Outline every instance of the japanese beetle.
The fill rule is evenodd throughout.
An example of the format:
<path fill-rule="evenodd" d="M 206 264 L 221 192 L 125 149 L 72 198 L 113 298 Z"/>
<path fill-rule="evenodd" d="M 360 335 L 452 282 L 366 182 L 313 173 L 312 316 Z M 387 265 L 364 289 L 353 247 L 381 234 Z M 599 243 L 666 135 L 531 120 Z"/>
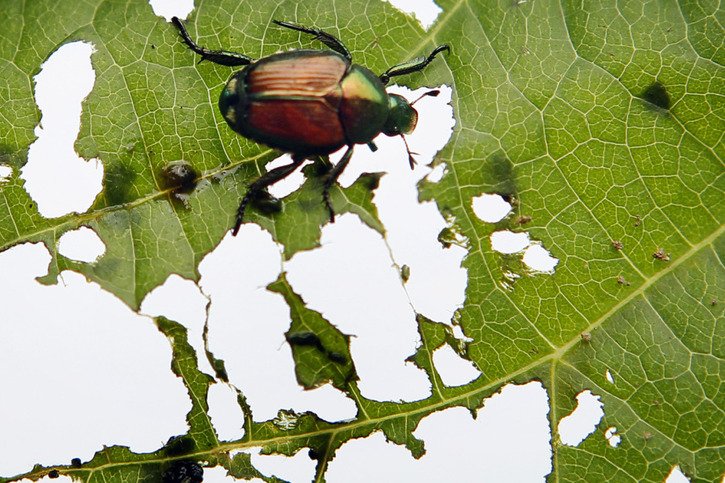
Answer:
<path fill-rule="evenodd" d="M 248 190 L 240 203 L 233 231 L 235 236 L 242 223 L 245 209 L 249 202 L 265 196 L 266 188 L 292 173 L 308 158 L 319 155 L 327 155 L 347 146 L 347 150 L 341 159 L 327 174 L 323 187 L 323 198 L 330 214 L 330 221 L 334 223 L 334 215 L 329 196 L 329 191 L 349 162 L 355 144 L 367 144 L 374 151 L 373 139 L 381 133 L 391 136 L 403 136 L 412 132 L 417 124 L 418 113 L 403 96 L 386 93 L 385 86 L 392 77 L 408 74 L 422 70 L 441 52 L 451 50 L 446 44 L 437 47 L 426 57 L 421 57 L 393 66 L 378 76 L 365 67 L 353 64 L 350 52 L 339 39 L 323 31 L 277 20 L 272 21 L 279 26 L 312 35 L 332 50 L 296 50 L 271 55 L 256 61 L 244 54 L 201 47 L 192 40 L 181 20 L 174 16 L 172 20 L 187 46 L 204 60 L 226 66 L 245 66 L 230 77 L 220 96 L 219 107 L 230 128 L 245 137 L 292 155 L 292 163 L 271 170 L 249 185 Z M 415 162 L 406 142 L 411 170 Z M 438 90 L 432 90 L 420 97 L 438 95 Z"/>

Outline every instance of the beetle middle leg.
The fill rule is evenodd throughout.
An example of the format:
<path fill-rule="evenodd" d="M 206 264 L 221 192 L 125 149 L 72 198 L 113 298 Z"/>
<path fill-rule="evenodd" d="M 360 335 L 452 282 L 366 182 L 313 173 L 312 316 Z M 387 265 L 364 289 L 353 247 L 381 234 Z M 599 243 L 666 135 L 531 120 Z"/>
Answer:
<path fill-rule="evenodd" d="M 243 66 L 252 63 L 253 59 L 243 54 L 229 51 L 219 50 L 212 50 L 198 45 L 191 38 L 182 21 L 177 17 L 172 17 L 172 23 L 177 27 L 183 40 L 190 49 L 202 57 L 202 60 L 207 60 L 214 63 L 226 66 Z"/>
<path fill-rule="evenodd" d="M 421 57 L 404 62 L 391 67 L 389 69 L 379 76 L 383 84 L 387 84 L 392 77 L 413 73 L 423 69 L 432 62 L 436 55 L 444 51 L 450 52 L 450 47 L 444 44 L 437 47 L 426 57 Z"/>
<path fill-rule="evenodd" d="M 323 187 L 323 198 L 330 215 L 330 222 L 335 223 L 335 213 L 332 207 L 329 192 L 332 186 L 333 186 L 348 164 L 353 152 L 353 147 L 349 146 L 346 152 L 340 160 L 331 170 L 326 176 Z"/>
<path fill-rule="evenodd" d="M 288 22 L 283 21 L 273 20 L 274 23 L 280 26 L 308 34 L 313 35 L 315 39 L 320 41 L 333 50 L 344 56 L 347 60 L 351 61 L 352 57 L 349 51 L 339 39 L 328 33 L 318 29 L 309 28 Z"/>
<path fill-rule="evenodd" d="M 286 165 L 280 166 L 271 170 L 249 185 L 248 189 L 239 206 L 234 227 L 231 233 L 236 236 L 242 224 L 245 210 L 247 206 L 254 198 L 258 196 L 268 187 L 290 175 L 293 172 L 306 160 L 305 156 L 292 155 L 292 163 Z"/>

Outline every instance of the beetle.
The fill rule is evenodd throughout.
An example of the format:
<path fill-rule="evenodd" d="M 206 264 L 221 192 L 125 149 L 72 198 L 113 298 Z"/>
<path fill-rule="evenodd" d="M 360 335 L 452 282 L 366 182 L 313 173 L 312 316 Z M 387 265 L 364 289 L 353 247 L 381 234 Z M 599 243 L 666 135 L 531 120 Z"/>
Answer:
<path fill-rule="evenodd" d="M 391 67 L 379 76 L 363 66 L 352 63 L 351 53 L 339 39 L 324 31 L 283 21 L 273 20 L 279 26 L 311 35 L 331 50 L 295 50 L 271 55 L 257 60 L 240 53 L 222 50 L 212 50 L 198 45 L 190 36 L 182 21 L 174 16 L 172 21 L 186 45 L 204 60 L 230 67 L 245 66 L 229 79 L 219 98 L 219 109 L 232 130 L 254 141 L 291 154 L 292 162 L 271 170 L 250 184 L 239 206 L 232 234 L 236 235 L 243 221 L 245 210 L 250 201 L 269 199 L 268 187 L 294 172 L 306 159 L 332 153 L 344 147 L 348 147 L 341 159 L 327 174 L 323 186 L 323 199 L 333 223 L 335 216 L 328 193 L 349 162 L 355 144 L 367 144 L 372 151 L 376 150 L 373 140 L 379 133 L 403 138 L 416 128 L 418 111 L 403 96 L 387 93 L 385 87 L 391 78 L 421 71 L 440 53 L 451 49 L 445 44 L 438 46 L 426 57 L 420 57 Z M 415 161 L 406 143 L 410 167 L 414 167 Z M 438 95 L 439 91 L 432 89 L 419 98 Z"/>

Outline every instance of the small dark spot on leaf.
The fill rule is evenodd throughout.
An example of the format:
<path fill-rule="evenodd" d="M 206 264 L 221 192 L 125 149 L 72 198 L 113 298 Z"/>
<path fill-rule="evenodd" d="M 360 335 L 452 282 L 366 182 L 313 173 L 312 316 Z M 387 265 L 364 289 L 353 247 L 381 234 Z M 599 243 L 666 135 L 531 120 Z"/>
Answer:
<path fill-rule="evenodd" d="M 197 183 L 198 174 L 191 164 L 182 160 L 172 162 L 166 165 L 162 170 L 162 176 L 164 188 L 173 190 L 176 193 L 190 193 L 196 187 Z"/>
<path fill-rule="evenodd" d="M 296 332 L 292 333 L 286 333 L 286 339 L 290 345 L 305 346 L 315 347 L 324 352 L 324 348 L 318 336 L 312 332 Z"/>
<path fill-rule="evenodd" d="M 492 175 L 493 181 L 498 189 L 498 191 L 502 191 L 508 193 L 513 193 L 517 192 L 514 181 L 513 164 L 511 160 L 505 155 L 499 152 L 493 155 L 491 159 L 492 163 Z"/>
<path fill-rule="evenodd" d="M 118 161 L 107 166 L 104 177 L 105 194 L 108 201 L 109 205 L 118 205 L 123 204 L 132 200 L 130 195 L 132 186 L 138 174 L 130 167 Z"/>
<path fill-rule="evenodd" d="M 157 49 L 156 48 L 155 44 L 151 44 L 151 48 L 153 49 Z"/>
<path fill-rule="evenodd" d="M 82 466 L 82 464 L 80 458 L 73 458 L 71 461 L 71 466 L 78 468 Z"/>
<path fill-rule="evenodd" d="M 532 221 L 532 217 L 528 215 L 521 215 L 516 219 L 516 223 L 520 225 L 523 225 L 528 223 Z"/>
<path fill-rule="evenodd" d="M 718 301 L 716 299 L 712 299 L 710 302 L 710 305 L 713 307 L 717 305 Z"/>
<path fill-rule="evenodd" d="M 329 359 L 333 362 L 340 364 L 344 364 L 347 363 L 347 359 L 344 354 L 338 353 L 339 352 L 330 351 L 327 355 Z"/>
<path fill-rule="evenodd" d="M 54 469 L 48 473 L 48 477 L 52 479 L 60 478 L 59 477 L 60 475 L 58 470 Z"/>
<path fill-rule="evenodd" d="M 263 190 L 253 197 L 252 204 L 261 212 L 266 215 L 270 215 L 281 211 L 283 207 L 283 203 L 280 199 L 275 197 L 265 190 Z"/>
<path fill-rule="evenodd" d="M 629 286 L 632 284 L 626 280 L 623 275 L 619 275 L 617 278 L 617 283 L 621 285 L 628 286 Z"/>
<path fill-rule="evenodd" d="M 581 335 L 581 337 L 582 341 L 587 343 L 591 341 L 592 337 L 591 333 L 589 332 L 583 332 Z"/>
<path fill-rule="evenodd" d="M 640 226 L 642 221 L 640 216 L 638 215 L 633 215 L 634 220 L 634 225 L 635 227 L 639 227 Z"/>
<path fill-rule="evenodd" d="M 187 435 L 181 436 L 172 436 L 167 442 L 165 448 L 166 454 L 170 456 L 178 456 L 190 453 L 195 449 L 196 445 L 193 439 Z"/>
<path fill-rule="evenodd" d="M 612 240 L 612 246 L 615 250 L 620 251 L 623 249 L 623 244 L 621 241 L 617 240 Z"/>
<path fill-rule="evenodd" d="M 668 110 L 670 108 L 671 102 L 669 95 L 664 85 L 658 81 L 655 81 L 644 90 L 641 97 L 646 101 L 662 109 Z"/>
<path fill-rule="evenodd" d="M 647 431 L 645 431 L 642 436 L 645 441 L 649 441 L 653 436 L 651 432 Z"/>
<path fill-rule="evenodd" d="M 176 461 L 163 473 L 162 478 L 163 483 L 201 483 L 203 480 L 203 468 L 198 463 L 191 461 Z"/>
<path fill-rule="evenodd" d="M 363 186 L 365 186 L 368 190 L 373 191 L 379 187 L 379 183 L 381 178 L 383 174 L 381 173 L 363 173 L 358 179 L 363 182 Z"/>
<path fill-rule="evenodd" d="M 670 261 L 670 255 L 662 248 L 658 248 L 656 252 L 654 253 L 653 254 L 653 258 L 663 261 Z"/>
<path fill-rule="evenodd" d="M 210 357 L 211 364 L 215 372 L 216 377 L 224 382 L 229 382 L 228 375 L 226 370 L 224 361 L 220 359 L 214 357 Z"/>

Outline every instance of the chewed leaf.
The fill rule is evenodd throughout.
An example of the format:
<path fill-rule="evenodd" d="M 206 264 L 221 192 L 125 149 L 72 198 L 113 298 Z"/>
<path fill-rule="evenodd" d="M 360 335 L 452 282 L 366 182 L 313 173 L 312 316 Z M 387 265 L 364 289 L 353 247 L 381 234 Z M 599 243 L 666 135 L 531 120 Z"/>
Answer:
<path fill-rule="evenodd" d="M 386 2 L 323 0 L 281 3 L 244 0 L 201 1 L 184 20 L 190 37 L 207 49 L 237 51 L 237 57 L 190 47 L 146 2 L 0 1 L 5 20 L 0 45 L 0 369 L 9 410 L 0 412 L 0 425 L 8 442 L 32 436 L 17 414 L 46 414 L 59 403 L 77 404 L 114 363 L 97 332 L 119 306 L 165 344 L 164 361 L 132 376 L 138 380 L 163 372 L 178 388 L 187 428 L 138 448 L 133 437 L 149 433 L 148 424 L 126 425 L 124 435 L 95 435 L 96 449 L 80 455 L 66 445 L 51 457 L 20 444 L 0 447 L 0 482 L 68 475 L 80 481 L 198 480 L 203 472 L 277 481 L 289 470 L 263 471 L 258 457 L 276 453 L 307 462 L 303 480 L 323 481 L 332 461 L 368 436 L 405 448 L 408 472 L 387 479 L 415 479 L 428 450 L 438 456 L 438 441 L 471 444 L 449 434 L 438 439 L 425 431 L 437 417 L 465 409 L 464 418 L 481 413 L 502 386 L 531 382 L 548 394 L 551 441 L 540 450 L 551 457 L 550 480 L 663 481 L 675 467 L 694 481 L 715 481 L 723 474 L 722 323 L 725 318 L 725 190 L 722 93 L 725 60 L 720 6 L 704 2 L 508 1 L 438 0 L 441 12 L 430 29 Z M 198 60 L 263 58 L 281 51 L 331 48 L 393 82 L 432 93 L 415 104 L 421 119 L 410 137 L 383 137 L 356 145 L 351 166 L 369 152 L 384 168 L 361 167 L 356 181 L 329 188 L 328 202 L 340 216 L 332 226 L 324 193 L 336 156 L 312 158 L 302 169 L 305 180 L 283 194 L 264 192 L 248 205 L 236 247 L 248 256 L 230 260 L 228 237 L 242 197 L 280 153 L 231 131 L 226 121 L 245 112 L 219 111 L 218 96 L 238 68 Z M 89 95 L 80 101 L 80 130 L 52 123 L 36 89 L 41 65 L 71 42 L 87 46 L 94 77 Z M 58 149 L 30 164 L 28 152 L 50 126 L 70 128 L 75 159 L 97 180 L 92 196 L 71 208 L 47 212 L 37 193 L 70 202 L 76 186 L 51 173 Z M 173 274 L 202 287 L 207 318 L 192 328 L 165 311 L 153 319 L 138 312 L 143 299 Z M 603 414 L 574 440 L 561 433 L 581 394 L 594 394 Z M 227 441 L 213 427 L 209 387 L 218 384 L 239 421 Z M 275 259 L 257 278 L 262 249 L 243 242 L 242 234 L 258 224 Z M 432 246 L 427 264 L 414 259 L 390 219 L 411 221 L 410 251 Z M 67 346 L 95 360 L 83 369 L 85 389 L 78 389 L 73 357 L 58 357 Z M 292 279 L 294 260 L 312 254 L 317 265 L 304 284 Z M 330 390 L 353 410 L 337 420 L 323 415 Z M 210 253 L 229 275 L 205 281 L 198 268 Z M 428 152 L 423 126 L 438 116 L 444 140 Z M 89 255 L 68 251 L 74 235 L 91 232 L 96 248 Z M 151 352 L 145 339 L 126 343 L 117 353 L 131 360 Z M 326 243 L 325 234 L 353 225 L 357 244 Z M 258 377 L 277 360 L 287 362 L 287 381 Z M 267 399 L 263 415 L 256 397 L 283 385 L 289 396 Z M 435 229 L 406 210 L 413 205 L 435 215 Z M 114 296 L 72 299 L 76 285 Z M 454 270 L 428 269 L 445 255 L 457 255 Z M 467 468 L 466 451 L 454 451 L 446 468 Z M 354 477 L 373 480 L 375 461 L 366 461 Z M 249 357 L 256 340 L 277 357 Z M 416 187 L 394 185 L 400 165 Z M 68 376 L 39 388 L 36 381 L 56 372 Z M 468 371 L 451 376 L 442 355 Z M 38 167 L 50 182 L 39 186 L 30 176 Z M 439 53 L 422 72 L 414 68 L 433 51 Z M 167 307 L 182 307 L 183 294 L 173 294 Z M 363 116 L 345 129 L 364 129 L 369 120 Z M 241 301 L 268 299 L 275 310 Z M 321 303 L 306 292 L 310 286 L 328 298 Z M 433 302 L 446 298 L 446 308 L 432 315 Z M 426 110 L 451 99 L 439 115 Z M 502 234 L 520 244 L 502 246 Z M 94 426 L 78 420 L 79 429 L 94 431 Z M 328 102 L 333 119 L 340 105 Z M 545 264 L 531 262 L 538 251 Z"/>

